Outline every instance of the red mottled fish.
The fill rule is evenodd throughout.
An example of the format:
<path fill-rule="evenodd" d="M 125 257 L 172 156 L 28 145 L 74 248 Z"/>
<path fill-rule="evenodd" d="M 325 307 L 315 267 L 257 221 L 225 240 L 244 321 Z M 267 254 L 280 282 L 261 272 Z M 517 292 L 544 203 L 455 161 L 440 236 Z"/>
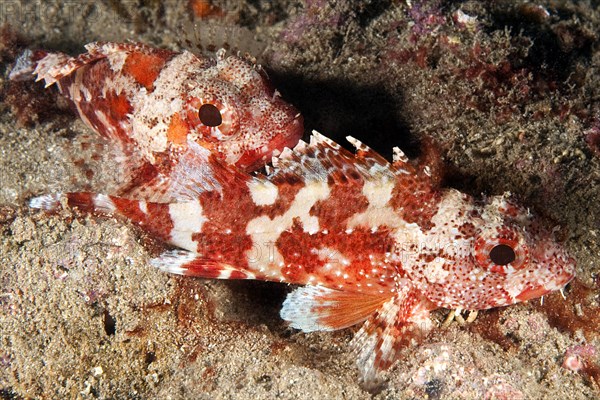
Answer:
<path fill-rule="evenodd" d="M 33 72 L 49 86 L 55 84 L 88 126 L 119 148 L 126 159 L 126 169 L 131 175 L 119 194 L 132 198 L 143 198 L 156 201 L 170 201 L 178 198 L 179 193 L 173 193 L 172 182 L 184 175 L 205 173 L 203 169 L 191 170 L 196 163 L 181 165 L 180 159 L 194 159 L 194 155 L 187 143 L 192 140 L 229 163 L 249 172 L 264 166 L 271 158 L 285 147 L 293 147 L 303 134 L 302 118 L 296 109 L 282 100 L 278 92 L 274 90 L 261 68 L 235 56 L 225 57 L 225 50 L 219 50 L 216 59 L 207 58 L 185 51 L 179 53 L 135 43 L 96 42 L 86 45 L 87 52 L 73 58 L 63 53 L 25 52 L 10 75 L 11 79 L 22 79 Z"/>
<path fill-rule="evenodd" d="M 288 294 L 280 314 L 293 327 L 305 332 L 342 329 L 360 323 L 364 324 L 352 341 L 362 378 L 372 382 L 378 371 L 391 367 L 400 349 L 423 336 L 433 325 L 428 314 L 438 308 L 477 310 L 509 305 L 539 297 L 563 287 L 574 277 L 575 264 L 544 222 L 513 202 L 508 195 L 488 197 L 480 202 L 458 190 L 438 187 L 438 168 L 433 164 L 409 162 L 399 149 L 394 148 L 394 162 L 390 163 L 356 139 L 347 138 L 357 149 L 356 156 L 315 131 L 309 144 L 301 141 L 293 150 L 285 149 L 266 175 L 251 176 L 227 165 L 205 149 L 197 148 L 210 172 L 181 183 L 193 187 L 196 194 L 184 200 L 162 204 L 91 193 L 70 193 L 42 196 L 31 200 L 31 207 L 52 210 L 64 201 L 85 211 L 122 215 L 178 249 L 166 252 L 152 261 L 153 265 L 167 272 L 205 278 L 234 279 L 255 279 L 305 285 Z"/>

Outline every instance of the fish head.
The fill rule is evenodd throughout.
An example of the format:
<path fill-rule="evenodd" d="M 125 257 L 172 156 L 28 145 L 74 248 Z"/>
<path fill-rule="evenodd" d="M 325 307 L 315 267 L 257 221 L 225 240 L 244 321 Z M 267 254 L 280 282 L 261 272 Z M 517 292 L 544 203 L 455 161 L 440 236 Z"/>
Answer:
<path fill-rule="evenodd" d="M 206 147 L 230 164 L 249 172 L 262 167 L 285 148 L 295 146 L 303 135 L 303 118 L 296 108 L 283 100 L 279 93 L 273 87 L 262 69 L 236 56 L 219 57 L 214 66 L 202 72 L 201 79 L 188 81 L 190 89 L 186 100 L 185 113 L 188 124 L 202 146 Z"/>
<path fill-rule="evenodd" d="M 428 235 L 434 238 L 435 246 L 430 244 L 423 246 L 407 268 L 425 296 L 440 307 L 475 310 L 509 305 L 543 296 L 553 291 L 562 289 L 575 275 L 576 263 L 568 254 L 563 244 L 557 237 L 557 229 L 547 221 L 519 205 L 508 195 L 489 197 L 482 202 L 476 202 L 469 196 L 450 189 L 443 197 L 441 205 L 433 219 L 435 223 Z"/>

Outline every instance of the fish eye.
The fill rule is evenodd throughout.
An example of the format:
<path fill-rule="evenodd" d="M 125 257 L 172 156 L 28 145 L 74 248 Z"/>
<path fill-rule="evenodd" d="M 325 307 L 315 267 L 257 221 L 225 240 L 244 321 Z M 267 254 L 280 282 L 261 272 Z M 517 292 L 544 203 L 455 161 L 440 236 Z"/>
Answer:
<path fill-rule="evenodd" d="M 474 256 L 480 266 L 491 272 L 505 275 L 510 273 L 514 273 L 527 267 L 530 262 L 530 256 L 528 247 L 518 230 L 506 227 L 483 232 L 477 237 L 474 243 Z"/>
<path fill-rule="evenodd" d="M 240 134 L 240 117 L 238 113 L 238 109 L 234 101 L 228 101 L 211 96 L 204 97 L 206 98 L 191 97 L 187 99 L 186 111 L 187 120 L 202 141 L 213 142 L 221 142 L 234 139 Z"/>
<path fill-rule="evenodd" d="M 512 247 L 506 244 L 500 244 L 495 246 L 490 250 L 489 255 L 490 259 L 494 264 L 499 265 L 507 265 L 515 261 L 516 257 L 515 252 Z"/>
<path fill-rule="evenodd" d="M 198 116 L 200 120 L 205 126 L 212 127 L 216 127 L 222 124 L 222 118 L 220 110 L 213 104 L 208 103 L 201 106 L 198 111 Z"/>

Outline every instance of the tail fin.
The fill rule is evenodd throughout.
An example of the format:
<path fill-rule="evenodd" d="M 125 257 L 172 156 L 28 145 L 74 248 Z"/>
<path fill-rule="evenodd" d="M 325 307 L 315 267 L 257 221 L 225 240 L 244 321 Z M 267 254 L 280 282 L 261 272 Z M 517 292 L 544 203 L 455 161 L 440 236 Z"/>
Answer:
<path fill-rule="evenodd" d="M 64 198 L 69 207 L 75 207 L 84 212 L 92 212 L 106 214 L 110 214 L 116 211 L 116 207 L 112 200 L 112 196 L 83 192 L 76 193 L 60 193 L 44 195 L 33 198 L 29 201 L 29 207 L 49 211 L 56 211 L 60 207 Z"/>
<path fill-rule="evenodd" d="M 171 205 L 162 203 L 148 203 L 144 201 L 126 199 L 103 194 L 84 192 L 74 192 L 45 195 L 33 198 L 29 203 L 29 207 L 50 211 L 57 211 L 63 203 L 69 207 L 76 208 L 83 212 L 113 215 L 120 215 L 143 227 L 148 232 L 167 242 L 171 240 L 174 225 L 171 213 L 172 209 L 186 207 L 193 211 L 194 202 Z M 193 220 L 193 214 L 186 218 Z"/>
<path fill-rule="evenodd" d="M 40 50 L 33 51 L 27 48 L 16 60 L 15 65 L 9 74 L 9 80 L 16 81 L 21 81 L 34 80 L 34 73 L 40 61 L 45 58 L 48 54 L 46 51 Z"/>

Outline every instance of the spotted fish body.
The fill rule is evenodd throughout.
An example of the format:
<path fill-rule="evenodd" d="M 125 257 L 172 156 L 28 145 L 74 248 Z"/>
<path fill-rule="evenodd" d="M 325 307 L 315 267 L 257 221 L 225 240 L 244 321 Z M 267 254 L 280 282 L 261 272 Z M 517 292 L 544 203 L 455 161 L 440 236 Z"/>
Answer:
<path fill-rule="evenodd" d="M 117 146 L 128 161 L 124 168 L 131 171 L 129 187 L 124 186 L 122 193 L 132 198 L 141 198 L 164 201 L 176 199 L 178 194 L 172 192 L 171 182 L 181 173 L 202 173 L 203 171 L 188 171 L 189 165 L 178 166 L 179 159 L 196 157 L 187 144 L 189 140 L 209 150 L 227 163 L 247 171 L 252 171 L 264 166 L 274 153 L 295 145 L 303 134 L 302 118 L 296 109 L 282 100 L 278 92 L 274 90 L 261 68 L 235 56 L 225 57 L 224 50 L 217 52 L 216 59 L 207 58 L 184 51 L 180 53 L 134 43 L 97 42 L 86 45 L 87 53 L 74 57 L 60 53 L 30 52 L 11 75 L 17 78 L 33 68 L 38 80 L 44 80 L 47 86 L 55 84 L 88 126 Z"/>
<path fill-rule="evenodd" d="M 171 273 L 208 278 L 233 279 L 256 279 L 304 285 L 289 294 L 283 305 L 281 317 L 301 331 L 335 330 L 363 323 L 352 343 L 357 355 L 359 371 L 367 382 L 394 362 L 399 350 L 425 334 L 433 326 L 428 313 L 441 307 L 476 310 L 509 305 L 537 297 L 561 288 L 574 277 L 575 264 L 542 221 L 514 203 L 508 195 L 491 197 L 479 202 L 458 190 L 438 188 L 435 166 L 413 164 L 396 148 L 393 165 L 355 139 L 349 138 L 358 153 L 352 154 L 315 131 L 309 143 L 301 142 L 292 150 L 287 149 L 275 160 L 267 175 L 250 176 L 225 164 L 205 150 L 198 149 L 204 156 L 203 163 L 210 166 L 210 173 L 187 184 L 194 186 L 195 195 L 170 204 L 161 204 L 90 193 L 73 193 L 42 196 L 31 201 L 34 208 L 53 209 L 62 201 L 83 210 L 121 215 L 142 226 L 146 231 L 179 248 L 165 253 L 151 262 L 154 266 Z"/>

